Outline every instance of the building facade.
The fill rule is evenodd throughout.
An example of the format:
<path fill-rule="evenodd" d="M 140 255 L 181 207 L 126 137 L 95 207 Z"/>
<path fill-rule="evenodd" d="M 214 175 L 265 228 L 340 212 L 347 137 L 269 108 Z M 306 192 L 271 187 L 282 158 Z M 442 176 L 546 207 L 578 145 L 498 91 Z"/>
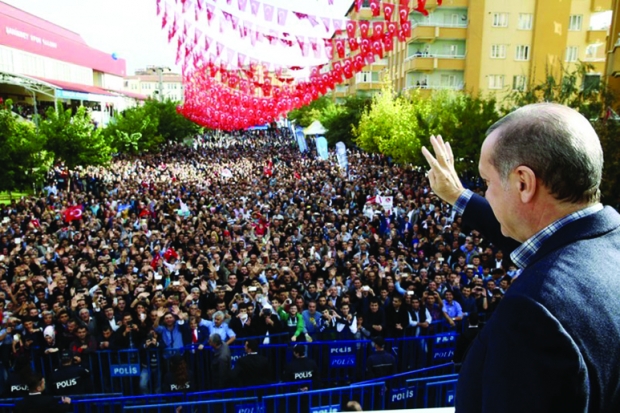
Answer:
<path fill-rule="evenodd" d="M 123 93 L 123 79 L 126 74 L 126 61 L 113 55 L 90 47 L 79 34 L 2 2 L 0 2 L 0 96 L 4 99 L 11 98 L 19 107 L 32 108 L 35 112 L 50 105 L 62 104 L 72 107 L 84 105 L 90 109 L 94 122 L 106 124 L 114 112 L 136 104 L 136 100 L 143 99 L 141 95 Z"/>
<path fill-rule="evenodd" d="M 563 70 L 570 70 L 583 61 L 592 67 L 588 76 L 591 80 L 599 80 L 605 75 L 606 43 L 611 21 L 612 0 L 443 0 L 441 7 L 436 0 L 427 0 L 428 17 L 414 11 L 409 16 L 412 26 L 412 35 L 407 42 L 395 42 L 393 51 L 387 54 L 385 67 L 365 67 L 364 72 L 377 72 L 376 78 L 390 79 L 396 91 L 420 88 L 424 93 L 439 89 L 463 90 L 469 93 L 494 94 L 499 100 L 513 90 L 524 90 L 529 85 L 544 82 L 548 75 L 560 76 Z M 335 90 L 334 95 L 357 94 L 364 90 L 355 79 Z M 351 10 L 350 17 L 372 20 L 370 10 L 362 8 L 358 16 Z"/>
<path fill-rule="evenodd" d="M 181 75 L 172 72 L 170 68 L 155 66 L 150 66 L 145 69 L 140 69 L 136 71 L 134 75 L 125 77 L 124 82 L 124 90 L 129 92 L 142 94 L 150 97 L 154 99 L 166 100 L 167 99 L 179 102 L 183 102 L 183 80 Z"/>

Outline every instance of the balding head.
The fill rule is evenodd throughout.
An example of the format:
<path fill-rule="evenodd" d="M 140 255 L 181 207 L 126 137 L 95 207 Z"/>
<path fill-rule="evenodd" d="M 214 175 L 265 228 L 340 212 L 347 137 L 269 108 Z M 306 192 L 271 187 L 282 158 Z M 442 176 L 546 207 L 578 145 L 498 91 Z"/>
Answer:
<path fill-rule="evenodd" d="M 520 165 L 529 167 L 553 197 L 560 201 L 578 204 L 589 204 L 598 202 L 600 195 L 599 186 L 601 181 L 603 165 L 603 154 L 599 139 L 590 122 L 578 112 L 565 106 L 549 103 L 541 103 L 522 107 L 503 118 L 490 127 L 486 135 L 495 135 L 491 142 L 484 142 L 493 146 L 490 161 L 499 174 L 504 184 L 511 172 Z"/>

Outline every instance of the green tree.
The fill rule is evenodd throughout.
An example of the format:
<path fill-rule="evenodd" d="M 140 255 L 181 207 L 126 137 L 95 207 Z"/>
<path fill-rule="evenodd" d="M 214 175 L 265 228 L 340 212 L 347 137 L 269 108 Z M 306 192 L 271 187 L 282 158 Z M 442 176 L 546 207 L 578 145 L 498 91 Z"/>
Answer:
<path fill-rule="evenodd" d="M 327 108 L 335 105 L 329 96 L 322 96 L 309 104 L 294 110 L 289 113 L 288 116 L 289 121 L 295 121 L 295 124 L 304 128 L 309 126 L 313 121 L 321 118 L 321 115 Z"/>
<path fill-rule="evenodd" d="M 122 113 L 117 115 L 111 123 L 102 131 L 114 152 L 131 153 L 135 154 L 143 152 L 151 152 L 156 150 L 164 141 L 163 137 L 158 133 L 159 119 L 157 113 L 149 113 L 142 107 L 134 107 L 126 110 Z"/>
<path fill-rule="evenodd" d="M 192 137 L 200 131 L 200 127 L 177 112 L 177 102 L 168 99 L 164 101 L 148 100 L 144 104 L 143 108 L 147 114 L 152 114 L 156 116 L 158 120 L 158 134 L 166 141 L 182 142 L 185 138 Z"/>
<path fill-rule="evenodd" d="M 12 111 L 12 101 L 8 100 L 0 106 L 0 163 L 4 166 L 0 170 L 0 191 L 8 191 L 30 189 L 32 185 L 42 181 L 47 170 L 51 165 L 51 157 L 44 151 L 45 137 L 37 132 L 34 124 L 16 116 Z"/>
<path fill-rule="evenodd" d="M 447 141 L 451 143 L 455 157 L 458 161 L 455 166 L 462 171 L 467 170 L 476 172 L 479 158 L 480 148 L 485 137 L 486 130 L 500 118 L 500 110 L 495 99 L 469 95 L 462 92 L 452 91 L 437 91 L 428 99 L 418 99 L 413 102 L 420 127 L 420 139 L 423 145 L 428 146 L 430 135 L 440 135 Z"/>
<path fill-rule="evenodd" d="M 329 144 L 333 145 L 338 142 L 341 141 L 349 146 L 354 144 L 353 128 L 359 124 L 363 112 L 370 107 L 372 100 L 368 98 L 353 96 L 347 98 L 343 104 L 336 104 L 328 107 L 322 112 L 319 120 L 327 130 L 325 136 Z"/>
<path fill-rule="evenodd" d="M 418 121 L 413 106 L 406 98 L 394 95 L 392 87 L 389 83 L 378 95 L 374 96 L 370 107 L 363 112 L 359 124 L 354 130 L 356 144 L 365 151 L 375 153 L 381 153 L 391 157 L 397 162 L 410 162 L 416 160 L 421 147 L 420 139 L 418 133 Z"/>
<path fill-rule="evenodd" d="M 65 109 L 59 106 L 57 111 L 50 107 L 46 113 L 46 118 L 40 121 L 40 132 L 46 139 L 45 149 L 53 154 L 55 161 L 62 159 L 70 169 L 78 165 L 97 165 L 109 163 L 111 156 L 111 149 L 100 130 L 95 128 L 85 107 L 79 107 L 74 116 L 71 109 Z"/>

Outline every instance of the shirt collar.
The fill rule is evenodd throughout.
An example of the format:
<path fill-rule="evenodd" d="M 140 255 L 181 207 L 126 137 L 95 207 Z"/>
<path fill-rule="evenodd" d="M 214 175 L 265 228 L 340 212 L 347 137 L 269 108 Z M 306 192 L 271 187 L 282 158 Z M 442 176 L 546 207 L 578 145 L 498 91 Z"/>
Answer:
<path fill-rule="evenodd" d="M 601 211 L 603 208 L 602 204 L 598 203 L 597 204 L 574 212 L 555 221 L 531 237 L 512 252 L 510 256 L 512 260 L 518 268 L 523 269 L 527 267 L 531 263 L 533 258 L 540 249 L 543 243 L 564 226 L 577 220 Z"/>

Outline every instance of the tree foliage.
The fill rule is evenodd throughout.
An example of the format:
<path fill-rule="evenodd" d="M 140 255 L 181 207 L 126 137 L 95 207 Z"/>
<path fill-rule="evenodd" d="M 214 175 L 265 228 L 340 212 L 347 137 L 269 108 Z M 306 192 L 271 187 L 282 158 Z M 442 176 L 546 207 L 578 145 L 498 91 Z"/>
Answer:
<path fill-rule="evenodd" d="M 53 154 L 55 161 L 62 159 L 70 169 L 78 165 L 98 165 L 108 163 L 111 158 L 111 149 L 103 135 L 100 129 L 96 129 L 85 107 L 79 107 L 74 115 L 71 109 L 65 109 L 59 105 L 57 111 L 50 107 L 46 113 L 46 118 L 39 121 L 40 128 L 39 133 L 45 137 L 45 149 Z"/>
<path fill-rule="evenodd" d="M 320 120 L 322 124 L 327 130 L 325 136 L 329 144 L 333 145 L 338 142 L 342 141 L 349 146 L 354 144 L 354 138 L 353 131 L 354 127 L 358 125 L 363 112 L 370 107 L 372 100 L 368 98 L 353 96 L 346 98 L 345 103 L 328 106 L 325 111 L 321 114 Z"/>
<path fill-rule="evenodd" d="M 162 102 L 154 100 L 147 100 L 144 105 L 131 108 L 116 116 L 115 120 L 104 129 L 104 134 L 115 152 L 123 152 L 136 153 L 156 151 L 161 144 L 168 141 L 175 141 L 179 142 L 198 133 L 200 129 L 198 125 L 192 122 L 177 112 L 175 102 L 168 100 Z"/>
<path fill-rule="evenodd" d="M 363 112 L 359 124 L 354 130 L 356 144 L 364 150 L 374 153 L 378 152 L 392 157 L 397 162 L 410 162 L 416 159 L 421 147 L 417 117 L 410 102 L 406 98 L 394 95 L 392 87 L 388 84 L 379 94 L 374 96 L 371 106 Z"/>
<path fill-rule="evenodd" d="M 3 166 L 0 170 L 0 191 L 24 190 L 41 181 L 51 163 L 50 156 L 44 151 L 45 141 L 44 137 L 36 132 L 35 124 L 16 116 L 12 111 L 12 100 L 8 100 L 0 106 L 0 162 Z"/>
<path fill-rule="evenodd" d="M 309 104 L 292 111 L 288 114 L 288 119 L 295 122 L 296 125 L 306 128 L 315 120 L 319 120 L 324 112 L 335 105 L 329 96 L 322 96 Z"/>

